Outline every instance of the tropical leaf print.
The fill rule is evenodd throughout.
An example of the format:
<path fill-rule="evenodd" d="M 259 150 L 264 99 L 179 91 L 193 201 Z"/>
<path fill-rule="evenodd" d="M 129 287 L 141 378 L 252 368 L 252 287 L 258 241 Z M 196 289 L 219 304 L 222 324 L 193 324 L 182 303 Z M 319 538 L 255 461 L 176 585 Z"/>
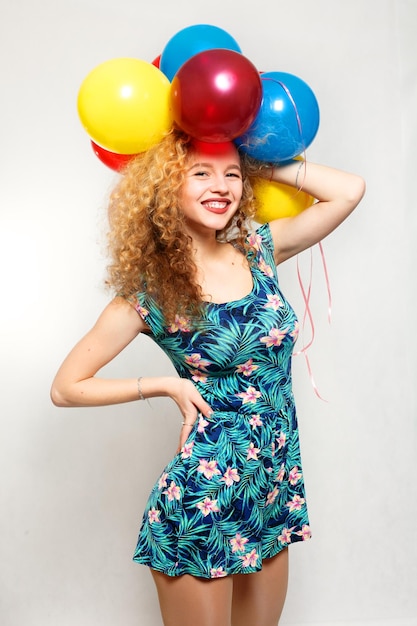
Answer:
<path fill-rule="evenodd" d="M 191 379 L 214 411 L 210 418 L 200 417 L 182 449 L 163 470 L 151 493 L 145 511 L 133 560 L 172 576 L 186 573 L 207 578 L 216 578 L 236 573 L 249 573 L 261 569 L 263 559 L 270 557 L 292 543 L 308 539 L 311 535 L 308 518 L 291 377 L 291 357 L 298 330 L 298 323 L 293 310 L 279 289 L 269 225 L 265 224 L 249 237 L 256 248 L 256 258 L 252 268 L 253 288 L 250 294 L 239 300 L 222 304 L 206 303 L 201 328 L 194 332 L 187 318 L 178 318 L 167 327 L 155 302 L 143 292 L 129 299 L 151 329 L 152 337 L 170 358 L 179 376 Z"/>

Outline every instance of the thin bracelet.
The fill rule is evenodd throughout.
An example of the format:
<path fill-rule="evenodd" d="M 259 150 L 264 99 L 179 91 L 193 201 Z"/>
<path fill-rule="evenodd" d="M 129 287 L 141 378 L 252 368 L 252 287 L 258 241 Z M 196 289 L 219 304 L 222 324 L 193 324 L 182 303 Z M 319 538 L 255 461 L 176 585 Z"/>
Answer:
<path fill-rule="evenodd" d="M 194 423 L 190 423 L 183 421 L 182 420 L 182 425 L 193 426 L 194 426 Z"/>
<path fill-rule="evenodd" d="M 301 189 L 298 186 L 298 180 L 300 172 L 302 167 L 305 163 L 305 160 L 301 160 L 300 163 L 300 164 L 297 170 L 295 182 L 295 186 L 297 189 Z"/>
<path fill-rule="evenodd" d="M 137 387 L 138 395 L 140 400 L 145 400 L 145 398 L 142 391 L 141 387 L 141 383 L 142 377 L 141 375 L 137 380 Z"/>

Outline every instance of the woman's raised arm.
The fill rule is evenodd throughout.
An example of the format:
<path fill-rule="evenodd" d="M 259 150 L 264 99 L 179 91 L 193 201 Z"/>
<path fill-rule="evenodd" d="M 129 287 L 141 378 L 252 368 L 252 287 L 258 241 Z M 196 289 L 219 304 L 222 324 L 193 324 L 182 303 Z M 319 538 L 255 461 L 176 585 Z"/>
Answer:
<path fill-rule="evenodd" d="M 343 222 L 357 206 L 365 192 L 365 182 L 360 176 L 326 166 L 304 161 L 296 161 L 288 165 L 273 168 L 267 172 L 271 180 L 295 187 L 294 194 L 299 187 L 319 201 L 296 216 L 274 220 L 270 223 L 275 249 L 275 259 L 278 264 L 319 242 L 323 239 Z"/>

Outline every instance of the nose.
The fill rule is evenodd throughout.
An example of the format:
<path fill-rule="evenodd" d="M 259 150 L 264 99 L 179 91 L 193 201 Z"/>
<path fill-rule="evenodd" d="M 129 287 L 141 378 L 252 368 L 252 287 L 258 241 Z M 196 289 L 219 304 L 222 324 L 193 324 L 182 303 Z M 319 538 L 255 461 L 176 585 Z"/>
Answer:
<path fill-rule="evenodd" d="M 228 193 L 229 189 L 226 178 L 223 173 L 218 173 L 213 175 L 211 181 L 210 189 L 212 192 L 216 192 L 224 195 Z"/>

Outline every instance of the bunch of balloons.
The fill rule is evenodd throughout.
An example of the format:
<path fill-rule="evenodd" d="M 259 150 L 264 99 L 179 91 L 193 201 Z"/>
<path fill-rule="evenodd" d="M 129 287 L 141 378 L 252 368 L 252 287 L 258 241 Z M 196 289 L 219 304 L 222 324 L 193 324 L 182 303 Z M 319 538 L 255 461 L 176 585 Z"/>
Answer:
<path fill-rule="evenodd" d="M 135 58 L 116 58 L 100 64 L 87 75 L 80 87 L 77 104 L 80 119 L 90 139 L 93 150 L 100 160 L 115 171 L 120 171 L 133 156 L 143 152 L 161 140 L 174 124 L 200 141 L 211 142 L 234 141 L 240 150 L 259 160 L 279 164 L 294 158 L 304 152 L 316 135 L 319 123 L 319 107 L 313 92 L 305 82 L 294 75 L 282 72 L 259 72 L 251 61 L 243 55 L 240 46 L 231 35 L 219 27 L 203 24 L 185 27 L 173 36 L 157 58 L 151 62 Z"/>

